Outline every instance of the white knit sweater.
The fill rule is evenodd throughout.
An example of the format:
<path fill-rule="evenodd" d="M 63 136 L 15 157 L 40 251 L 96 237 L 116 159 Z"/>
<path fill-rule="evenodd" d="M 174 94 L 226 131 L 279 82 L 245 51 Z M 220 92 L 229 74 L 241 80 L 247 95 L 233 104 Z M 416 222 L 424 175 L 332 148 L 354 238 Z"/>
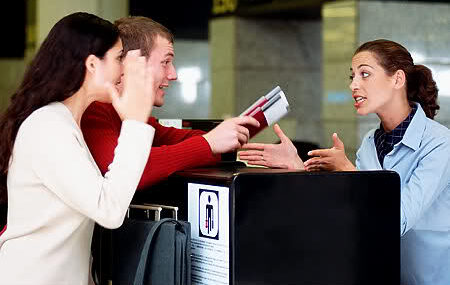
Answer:
<path fill-rule="evenodd" d="M 53 103 L 36 111 L 27 118 L 20 127 L 15 143 L 7 179 L 9 208 L 8 212 L 7 229 L 0 238 L 0 284 L 33 284 L 58 285 L 66 284 L 75 285 L 88 284 L 90 250 L 94 221 L 107 228 L 115 228 L 121 225 L 148 158 L 155 130 L 145 123 L 127 120 L 123 122 L 118 144 L 113 161 L 103 178 L 86 145 L 80 130 L 68 108 L 63 103 Z"/>

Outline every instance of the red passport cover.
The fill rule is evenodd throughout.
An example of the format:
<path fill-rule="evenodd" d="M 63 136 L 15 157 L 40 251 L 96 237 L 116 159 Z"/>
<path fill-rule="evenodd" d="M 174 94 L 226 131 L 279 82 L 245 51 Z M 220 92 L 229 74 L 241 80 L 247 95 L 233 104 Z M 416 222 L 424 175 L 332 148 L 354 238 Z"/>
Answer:
<path fill-rule="evenodd" d="M 251 138 L 262 130 L 268 126 L 268 124 L 263 111 L 262 112 L 261 108 L 258 108 L 258 110 L 252 114 L 250 114 L 250 116 L 256 119 L 260 124 L 260 126 L 259 127 L 255 127 L 250 125 L 246 125 L 247 129 L 248 129 L 250 134 L 250 138 Z"/>

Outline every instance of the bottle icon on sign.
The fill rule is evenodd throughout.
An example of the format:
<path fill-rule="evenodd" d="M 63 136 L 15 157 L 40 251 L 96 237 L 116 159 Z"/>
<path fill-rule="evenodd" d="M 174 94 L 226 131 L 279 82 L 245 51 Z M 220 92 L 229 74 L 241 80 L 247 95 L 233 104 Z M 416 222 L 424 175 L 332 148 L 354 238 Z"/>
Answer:
<path fill-rule="evenodd" d="M 205 207 L 206 209 L 206 213 L 205 228 L 207 229 L 208 235 L 213 228 L 214 230 L 214 207 L 211 203 L 211 197 L 212 196 L 208 195 L 208 202 Z"/>

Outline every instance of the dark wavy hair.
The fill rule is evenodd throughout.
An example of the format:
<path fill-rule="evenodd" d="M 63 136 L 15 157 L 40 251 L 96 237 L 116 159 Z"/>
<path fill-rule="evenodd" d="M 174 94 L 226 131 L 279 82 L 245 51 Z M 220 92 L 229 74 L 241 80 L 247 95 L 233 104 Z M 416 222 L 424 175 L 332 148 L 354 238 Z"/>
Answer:
<path fill-rule="evenodd" d="M 433 119 L 440 107 L 437 103 L 438 89 L 434 80 L 433 79 L 431 70 L 423 65 L 415 65 L 411 56 L 407 49 L 398 43 L 388 40 L 382 39 L 370 41 L 363 44 L 355 51 L 354 55 L 364 51 L 372 52 L 375 56 L 378 62 L 383 68 L 387 74 L 392 75 L 398 70 L 402 70 L 406 73 L 407 89 L 407 97 L 409 101 L 418 102 L 421 106 L 428 118 Z"/>
<path fill-rule="evenodd" d="M 113 24 L 92 14 L 79 12 L 66 16 L 56 23 L 47 36 L 33 60 L 25 72 L 23 80 L 16 92 L 12 95 L 9 106 L 0 119 L 0 204 L 6 204 L 7 200 L 6 181 L 9 163 L 18 130 L 24 120 L 34 111 L 52 102 L 65 100 L 79 90 L 84 80 L 86 72 L 85 61 L 90 54 L 94 55 L 100 58 L 104 57 L 106 53 L 119 40 L 119 31 Z"/>

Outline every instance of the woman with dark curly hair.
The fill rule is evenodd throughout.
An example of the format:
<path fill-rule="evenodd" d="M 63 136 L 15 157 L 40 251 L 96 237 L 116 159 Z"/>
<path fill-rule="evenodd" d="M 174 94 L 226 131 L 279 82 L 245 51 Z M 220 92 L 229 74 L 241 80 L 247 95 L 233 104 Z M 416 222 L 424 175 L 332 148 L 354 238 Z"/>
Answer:
<path fill-rule="evenodd" d="M 401 246 L 401 272 L 402 284 L 449 285 L 450 281 L 450 135 L 449 129 L 433 120 L 439 107 L 437 103 L 438 90 L 430 70 L 422 65 L 415 65 L 409 52 L 400 44 L 386 40 L 376 40 L 362 44 L 354 54 L 352 61 L 351 88 L 357 113 L 361 115 L 376 113 L 381 122 L 379 127 L 367 132 L 357 153 L 356 167 L 347 159 L 342 141 L 338 138 L 337 134 L 333 134 L 333 148 L 310 151 L 309 155 L 313 157 L 303 163 L 297 155 L 289 140 L 276 125 L 275 130 L 281 139 L 281 143 L 276 145 L 250 144 L 243 146 L 249 150 L 241 152 L 240 158 L 247 160 L 252 164 L 299 169 L 310 171 L 326 170 L 331 171 L 376 170 L 383 169 L 397 171 L 401 180 L 401 219 L 400 224 Z"/>
<path fill-rule="evenodd" d="M 0 120 L 0 197 L 8 202 L 6 230 L 0 235 L 0 284 L 88 284 L 91 241 L 95 222 L 107 228 L 116 228 L 122 224 L 127 209 L 136 189 L 149 155 L 155 129 L 145 123 L 152 109 L 155 91 L 153 74 L 139 50 L 129 51 L 122 65 L 122 45 L 117 28 L 113 24 L 94 15 L 83 13 L 75 13 L 65 17 L 55 24 L 28 68 L 20 86 L 11 99 L 10 105 Z M 103 177 L 91 155 L 80 130 L 81 116 L 92 101 L 110 102 L 123 121 L 114 157 L 107 173 Z M 124 81 L 123 91 L 120 96 L 115 86 Z"/>

